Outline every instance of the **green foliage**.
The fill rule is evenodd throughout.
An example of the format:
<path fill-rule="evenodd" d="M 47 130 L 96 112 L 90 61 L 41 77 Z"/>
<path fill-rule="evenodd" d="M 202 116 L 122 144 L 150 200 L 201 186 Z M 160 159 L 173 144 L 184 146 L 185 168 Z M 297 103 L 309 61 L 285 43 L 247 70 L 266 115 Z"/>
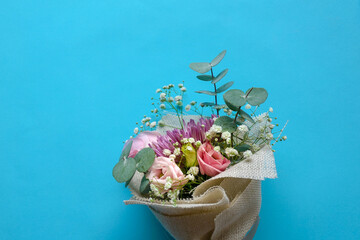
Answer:
<path fill-rule="evenodd" d="M 218 93 L 222 93 L 223 92 L 230 88 L 232 86 L 234 82 L 232 81 L 231 81 L 227 83 L 218 88 L 216 92 Z"/>
<path fill-rule="evenodd" d="M 235 124 L 233 119 L 227 116 L 221 116 L 215 120 L 214 124 L 222 127 L 222 132 L 227 131 L 231 133 L 235 132 L 237 128 L 237 124 L 236 123 Z"/>
<path fill-rule="evenodd" d="M 228 69 L 226 69 L 224 70 L 217 75 L 212 81 L 212 82 L 210 83 L 215 84 L 221 80 L 228 72 Z"/>
<path fill-rule="evenodd" d="M 210 71 L 211 67 L 213 67 L 209 64 L 211 63 L 199 62 L 201 63 L 192 63 L 188 66 L 195 71 L 200 73 L 203 74 L 209 71 Z"/>
<path fill-rule="evenodd" d="M 245 119 L 252 123 L 256 123 L 255 122 L 251 116 L 247 113 L 241 109 L 239 111 L 239 115 Z"/>
<path fill-rule="evenodd" d="M 155 159 L 155 153 L 153 149 L 149 148 L 145 148 L 140 151 L 139 151 L 135 157 L 136 165 L 136 169 L 140 172 L 146 172 L 152 165 Z"/>
<path fill-rule="evenodd" d="M 241 144 L 243 145 L 238 145 L 234 147 L 238 152 L 243 152 L 247 150 L 250 150 L 251 148 L 251 146 L 247 144 Z"/>
<path fill-rule="evenodd" d="M 201 107 L 214 106 L 215 104 L 211 102 L 202 102 L 204 103 L 200 103 L 200 105 Z"/>
<path fill-rule="evenodd" d="M 200 80 L 205 81 L 212 81 L 213 79 L 211 75 L 199 75 L 196 77 Z"/>
<path fill-rule="evenodd" d="M 265 102 L 268 96 L 268 95 L 267 91 L 263 88 L 250 88 L 250 89 L 246 91 L 246 100 L 249 104 L 253 106 L 257 106 Z"/>
<path fill-rule="evenodd" d="M 131 142 L 127 143 L 127 144 L 123 150 L 119 159 L 120 160 L 124 158 L 124 157 L 128 157 L 129 156 L 133 141 L 132 143 L 132 140 L 127 140 Z"/>
<path fill-rule="evenodd" d="M 226 53 L 226 50 L 223 50 L 220 54 L 215 57 L 210 63 L 211 66 L 213 67 L 217 65 L 217 64 L 221 62 L 221 61 L 224 57 Z"/>
<path fill-rule="evenodd" d="M 218 95 L 214 92 L 213 92 L 205 90 L 200 90 L 202 91 L 196 91 L 196 93 L 206 94 L 209 95 L 213 96 Z"/>
<path fill-rule="evenodd" d="M 121 183 L 126 182 L 132 178 L 136 170 L 136 163 L 135 159 L 125 157 L 122 159 L 114 166 L 113 171 L 113 176 L 115 179 L 117 181 Z"/>
<path fill-rule="evenodd" d="M 141 181 L 140 186 L 140 192 L 143 194 L 147 194 L 150 190 L 150 183 L 148 179 L 147 180 L 145 173 Z"/>
<path fill-rule="evenodd" d="M 245 95 L 243 91 L 237 89 L 233 89 L 228 91 L 223 95 L 224 100 L 226 104 L 230 109 L 234 111 L 238 111 L 241 106 L 245 105 L 246 101 L 245 99 Z"/>

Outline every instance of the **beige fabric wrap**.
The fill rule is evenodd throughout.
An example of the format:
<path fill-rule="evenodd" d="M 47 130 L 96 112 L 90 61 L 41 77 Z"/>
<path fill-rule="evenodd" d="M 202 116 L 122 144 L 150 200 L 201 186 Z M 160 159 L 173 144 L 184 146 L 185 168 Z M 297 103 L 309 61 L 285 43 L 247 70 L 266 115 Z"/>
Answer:
<path fill-rule="evenodd" d="M 166 229 L 174 238 L 179 240 L 202 239 L 232 239 L 236 240 L 243 239 L 256 220 L 260 211 L 261 203 L 261 180 L 277 177 L 273 152 L 269 146 L 265 146 L 250 157 L 231 167 L 225 171 L 199 185 L 194 191 L 192 199 L 184 199 L 178 200 L 175 207 L 170 203 L 163 203 L 158 201 L 152 202 L 148 199 L 142 197 L 138 190 L 142 176 L 142 174 L 137 172 L 130 183 L 130 188 L 134 196 L 129 200 L 125 201 L 125 204 L 140 204 L 149 206 L 153 213 Z"/>

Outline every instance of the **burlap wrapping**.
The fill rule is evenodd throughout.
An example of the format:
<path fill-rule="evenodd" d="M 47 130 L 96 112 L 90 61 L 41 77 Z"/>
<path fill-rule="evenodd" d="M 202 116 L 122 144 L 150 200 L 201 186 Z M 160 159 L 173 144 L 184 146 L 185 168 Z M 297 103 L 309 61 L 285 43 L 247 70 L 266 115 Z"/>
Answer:
<path fill-rule="evenodd" d="M 137 172 L 130 183 L 130 188 L 134 196 L 129 200 L 125 201 L 125 204 L 138 204 L 147 205 L 169 233 L 176 239 L 182 240 L 199 239 L 232 239 L 236 240 L 243 239 L 254 223 L 257 220 L 261 205 L 261 180 L 268 178 L 276 178 L 277 175 L 273 153 L 269 146 L 265 146 L 250 157 L 231 167 L 225 171 L 199 185 L 194 191 L 192 199 L 182 199 L 177 201 L 176 208 L 170 203 L 157 201 L 151 202 L 149 199 L 142 197 L 138 190 L 142 176 L 142 174 Z M 173 116 L 166 115 L 163 119 L 167 122 L 177 126 Z M 159 132 L 164 133 L 169 129 L 158 129 Z M 196 118 L 199 116 L 188 116 L 187 120 L 190 118 Z"/>

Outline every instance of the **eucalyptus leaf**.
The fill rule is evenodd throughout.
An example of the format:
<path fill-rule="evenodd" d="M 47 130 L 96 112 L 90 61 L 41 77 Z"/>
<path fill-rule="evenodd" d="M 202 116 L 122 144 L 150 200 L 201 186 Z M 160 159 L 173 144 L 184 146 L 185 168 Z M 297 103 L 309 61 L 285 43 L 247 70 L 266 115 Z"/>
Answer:
<path fill-rule="evenodd" d="M 245 95 L 243 91 L 237 89 L 233 89 L 228 91 L 223 95 L 224 100 L 226 104 L 230 109 L 234 111 L 238 111 L 241 106 L 245 105 L 246 101 L 245 99 Z"/>
<path fill-rule="evenodd" d="M 214 78 L 210 75 L 199 75 L 196 77 L 200 80 L 205 81 L 212 81 L 213 79 Z"/>
<path fill-rule="evenodd" d="M 215 94 L 217 93 L 205 90 L 200 90 L 202 91 L 196 91 L 196 93 L 205 94 L 213 96 L 217 95 Z"/>
<path fill-rule="evenodd" d="M 251 148 L 251 146 L 247 144 L 241 144 L 243 145 L 238 145 L 234 147 L 238 152 L 243 152 L 247 150 L 250 150 Z"/>
<path fill-rule="evenodd" d="M 116 181 L 120 182 L 121 183 L 125 182 L 131 179 L 133 176 L 136 170 L 136 163 L 135 159 L 131 158 L 126 158 L 122 159 L 114 166 L 112 174 Z"/>
<path fill-rule="evenodd" d="M 248 90 L 247 89 L 246 95 L 246 99 L 249 104 L 253 106 L 257 106 L 265 102 L 268 96 L 268 95 L 267 91 L 263 88 L 252 88 Z"/>
<path fill-rule="evenodd" d="M 213 105 L 212 107 L 215 109 L 223 109 L 227 107 L 227 105 L 223 104 L 221 105 Z"/>
<path fill-rule="evenodd" d="M 136 168 L 139 172 L 146 172 L 152 165 L 155 159 L 155 153 L 153 149 L 149 148 L 145 148 L 140 151 L 139 151 L 135 157 L 136 163 L 137 161 Z"/>
<path fill-rule="evenodd" d="M 227 116 L 221 116 L 215 120 L 214 124 L 222 127 L 222 132 L 228 131 L 228 132 L 232 133 L 236 131 L 237 127 L 237 126 L 233 119 Z"/>
<path fill-rule="evenodd" d="M 226 53 L 226 50 L 223 50 L 220 54 L 215 57 L 210 63 L 211 66 L 213 67 L 217 65 L 217 64 L 221 62 L 221 61 L 224 57 Z"/>
<path fill-rule="evenodd" d="M 226 69 L 224 70 L 217 75 L 212 81 L 212 84 L 216 84 L 218 82 L 227 74 L 228 70 L 229 69 Z"/>
<path fill-rule="evenodd" d="M 228 89 L 232 86 L 234 82 L 232 81 L 229 82 L 223 85 L 216 90 L 217 93 L 220 93 L 226 91 Z"/>
<path fill-rule="evenodd" d="M 206 73 L 206 72 L 210 71 L 211 67 L 212 66 L 208 63 L 204 62 L 199 62 L 201 63 L 191 63 L 189 66 L 191 69 L 202 74 Z"/>
<path fill-rule="evenodd" d="M 255 122 L 251 116 L 247 113 L 241 109 L 240 108 L 239 114 L 240 116 L 252 123 L 256 123 Z"/>
<path fill-rule="evenodd" d="M 140 186 L 140 192 L 143 194 L 147 194 L 150 190 L 150 181 L 147 179 L 145 173 L 141 181 Z"/>
<path fill-rule="evenodd" d="M 131 140 L 127 140 L 129 141 L 125 143 L 125 146 L 123 150 L 119 159 L 120 160 L 124 158 L 124 157 L 127 158 L 129 156 L 133 141 Z"/>
<path fill-rule="evenodd" d="M 200 103 L 201 108 L 202 107 L 209 106 L 214 106 L 215 104 L 211 102 L 202 102 L 204 103 Z"/>

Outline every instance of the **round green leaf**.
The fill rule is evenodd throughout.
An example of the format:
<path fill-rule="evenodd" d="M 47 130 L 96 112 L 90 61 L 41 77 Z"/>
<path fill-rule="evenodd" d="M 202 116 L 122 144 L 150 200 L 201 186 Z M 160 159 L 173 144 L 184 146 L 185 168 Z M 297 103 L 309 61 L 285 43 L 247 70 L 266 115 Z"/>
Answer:
<path fill-rule="evenodd" d="M 204 102 L 200 103 L 201 108 L 202 107 L 204 107 L 207 106 L 205 107 L 210 106 L 214 106 L 215 104 L 216 103 L 208 102 Z"/>
<path fill-rule="evenodd" d="M 252 123 L 256 123 L 255 122 L 251 116 L 241 109 L 240 108 L 239 114 L 240 116 Z"/>
<path fill-rule="evenodd" d="M 222 132 L 228 131 L 228 132 L 232 133 L 236 131 L 237 127 L 237 126 L 233 119 L 227 116 L 222 116 L 218 118 L 217 118 L 214 123 L 216 125 L 218 125 L 222 127 Z"/>
<path fill-rule="evenodd" d="M 119 160 L 123 159 L 124 157 L 127 158 L 129 156 L 131 149 L 133 141 L 132 140 L 128 140 L 125 144 L 125 146 L 122 152 Z"/>
<path fill-rule="evenodd" d="M 125 182 L 131 179 L 133 176 L 136 170 L 136 163 L 135 159 L 131 158 L 124 158 L 117 163 L 113 169 L 113 176 L 116 180 L 117 181 L 121 183 Z"/>
<path fill-rule="evenodd" d="M 212 67 L 217 65 L 224 57 L 226 53 L 226 50 L 224 50 L 212 60 L 210 64 Z"/>
<path fill-rule="evenodd" d="M 218 82 L 227 74 L 228 70 L 229 69 L 226 69 L 221 72 L 213 79 L 212 84 L 214 84 Z"/>
<path fill-rule="evenodd" d="M 217 93 L 220 93 L 226 91 L 228 89 L 232 86 L 234 82 L 232 81 L 229 82 L 223 85 L 216 90 Z"/>
<path fill-rule="evenodd" d="M 233 89 L 228 91 L 223 95 L 224 100 L 226 104 L 230 109 L 234 111 L 238 111 L 241 106 L 245 105 L 246 101 L 245 99 L 245 95 L 243 91 L 237 89 Z"/>
<path fill-rule="evenodd" d="M 212 66 L 208 63 L 204 62 L 199 62 L 201 63 L 191 63 L 189 66 L 191 69 L 202 74 L 207 72 L 210 71 L 211 67 Z"/>
<path fill-rule="evenodd" d="M 140 186 L 140 192 L 143 194 L 147 194 L 150 190 L 150 182 L 146 177 L 146 175 L 144 175 L 141 181 Z"/>
<path fill-rule="evenodd" d="M 212 81 L 213 79 L 211 75 L 199 75 L 196 77 L 200 80 L 205 81 Z"/>
<path fill-rule="evenodd" d="M 200 90 L 202 91 L 196 91 L 196 93 L 207 94 L 208 95 L 215 96 L 216 94 L 217 93 L 205 90 Z"/>
<path fill-rule="evenodd" d="M 155 159 L 155 153 L 153 149 L 149 148 L 145 148 L 140 151 L 139 151 L 135 157 L 136 163 L 137 161 L 136 168 L 139 172 L 146 172 L 152 165 Z"/>
<path fill-rule="evenodd" d="M 246 93 L 247 96 L 246 99 L 249 104 L 253 106 L 257 106 L 265 102 L 268 96 L 268 95 L 267 91 L 263 88 L 250 88 Z"/>

